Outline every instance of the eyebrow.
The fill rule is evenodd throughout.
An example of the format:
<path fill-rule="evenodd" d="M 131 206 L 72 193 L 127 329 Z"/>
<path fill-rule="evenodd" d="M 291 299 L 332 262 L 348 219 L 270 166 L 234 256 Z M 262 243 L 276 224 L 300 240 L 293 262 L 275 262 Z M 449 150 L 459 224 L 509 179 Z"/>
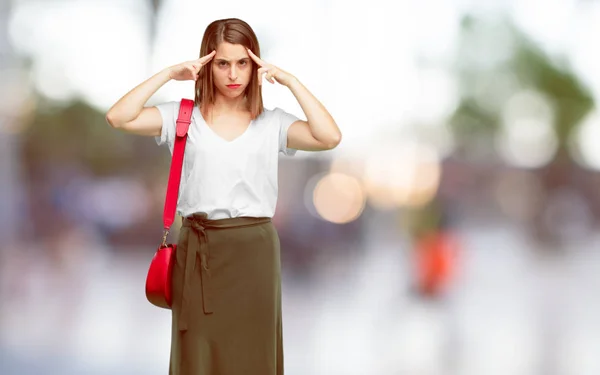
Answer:
<path fill-rule="evenodd" d="M 232 61 L 224 58 L 217 58 L 214 60 L 218 61 L 222 61 L 229 62 Z M 237 61 L 247 60 L 250 58 L 248 57 L 241 57 L 243 58 L 239 58 Z"/>

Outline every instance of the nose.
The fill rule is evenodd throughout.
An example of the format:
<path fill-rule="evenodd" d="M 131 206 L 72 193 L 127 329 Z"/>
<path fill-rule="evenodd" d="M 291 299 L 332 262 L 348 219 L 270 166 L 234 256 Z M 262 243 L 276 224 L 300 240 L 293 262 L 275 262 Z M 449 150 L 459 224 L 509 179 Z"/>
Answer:
<path fill-rule="evenodd" d="M 230 70 L 229 75 L 230 80 L 235 81 L 237 78 L 237 73 L 235 69 L 236 68 L 232 66 Z"/>

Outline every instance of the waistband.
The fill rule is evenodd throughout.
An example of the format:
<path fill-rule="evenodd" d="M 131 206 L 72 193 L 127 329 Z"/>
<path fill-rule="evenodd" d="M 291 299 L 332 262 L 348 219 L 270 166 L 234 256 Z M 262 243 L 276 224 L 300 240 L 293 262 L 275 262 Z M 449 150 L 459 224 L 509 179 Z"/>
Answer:
<path fill-rule="evenodd" d="M 208 213 L 200 212 L 184 217 L 182 224 L 184 226 L 193 227 L 199 225 L 206 229 L 228 228 L 248 226 L 265 223 L 271 221 L 271 217 L 250 217 L 246 216 L 221 219 L 208 219 Z"/>

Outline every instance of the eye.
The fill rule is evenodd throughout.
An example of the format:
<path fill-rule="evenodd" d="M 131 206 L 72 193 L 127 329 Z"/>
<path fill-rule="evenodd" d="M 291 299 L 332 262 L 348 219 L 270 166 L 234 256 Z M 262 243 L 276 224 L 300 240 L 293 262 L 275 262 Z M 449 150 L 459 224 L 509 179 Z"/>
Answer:
<path fill-rule="evenodd" d="M 221 66 L 222 67 L 227 65 L 227 62 L 223 61 L 219 61 L 221 62 L 218 62 L 218 66 Z"/>
<path fill-rule="evenodd" d="M 240 65 L 245 66 L 243 65 L 247 65 L 248 61 L 246 60 L 242 60 L 240 63 Z"/>

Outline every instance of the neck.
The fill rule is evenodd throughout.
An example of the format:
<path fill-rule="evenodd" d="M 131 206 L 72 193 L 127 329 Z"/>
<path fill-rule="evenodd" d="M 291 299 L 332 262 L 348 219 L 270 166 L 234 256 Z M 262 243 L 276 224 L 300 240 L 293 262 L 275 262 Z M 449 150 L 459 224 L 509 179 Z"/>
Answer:
<path fill-rule="evenodd" d="M 241 95 L 235 98 L 229 98 L 217 93 L 214 104 L 212 106 L 212 111 L 216 113 L 233 112 L 243 111 L 247 111 L 247 101 L 245 97 Z"/>

